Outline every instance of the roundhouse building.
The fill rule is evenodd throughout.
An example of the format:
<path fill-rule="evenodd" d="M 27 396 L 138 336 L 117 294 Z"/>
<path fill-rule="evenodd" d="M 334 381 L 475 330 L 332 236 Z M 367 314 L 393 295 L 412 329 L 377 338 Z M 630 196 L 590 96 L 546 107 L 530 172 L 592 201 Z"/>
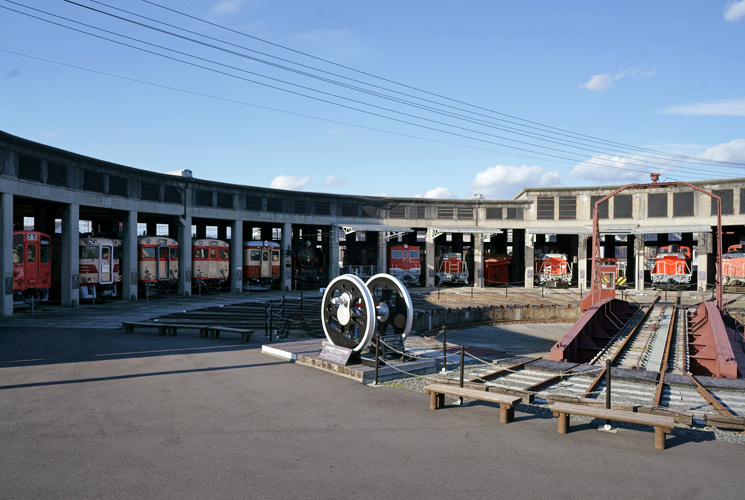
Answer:
<path fill-rule="evenodd" d="M 50 234 L 59 246 L 56 291 L 62 306 L 75 307 L 79 304 L 78 242 L 81 231 L 122 239 L 121 274 L 121 297 L 126 300 L 138 299 L 137 236 L 169 236 L 178 240 L 178 294 L 192 294 L 192 238 L 219 238 L 230 242 L 230 293 L 243 293 L 244 240 L 276 240 L 281 246 L 281 288 L 293 288 L 293 252 L 300 246 L 319 248 L 329 280 L 343 272 L 386 272 L 387 245 L 393 241 L 417 245 L 422 249 L 422 285 L 434 286 L 438 272 L 437 256 L 443 252 L 459 252 L 465 259 L 473 286 L 486 287 L 483 265 L 484 253 L 510 254 L 509 282 L 514 286 L 534 287 L 534 253 L 548 247 L 566 254 L 572 269 L 572 286 L 586 288 L 589 281 L 593 203 L 620 186 L 569 188 L 525 188 L 513 200 L 489 200 L 477 195 L 465 200 L 370 197 L 297 192 L 213 182 L 193 177 L 188 170 L 170 174 L 161 174 L 120 165 L 54 148 L 0 132 L 0 272 L 3 277 L 2 316 L 13 314 L 13 231 L 29 228 Z M 656 247 L 678 243 L 696 249 L 694 283 L 697 290 L 704 290 L 715 282 L 713 237 L 716 233 L 716 205 L 708 195 L 685 185 L 662 183 L 658 186 L 625 190 L 601 204 L 599 211 L 602 253 L 616 259 L 628 285 L 642 290 L 649 281 L 649 258 Z M 745 178 L 697 182 L 692 184 L 722 198 L 723 247 L 745 240 Z"/>

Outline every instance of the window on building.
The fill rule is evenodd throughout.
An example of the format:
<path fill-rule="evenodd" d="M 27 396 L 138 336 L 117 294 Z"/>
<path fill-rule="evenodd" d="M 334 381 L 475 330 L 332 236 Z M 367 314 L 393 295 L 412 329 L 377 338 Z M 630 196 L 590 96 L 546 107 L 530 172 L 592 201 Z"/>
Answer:
<path fill-rule="evenodd" d="M 438 219 L 453 219 L 454 217 L 454 208 L 452 207 L 438 207 Z"/>
<path fill-rule="evenodd" d="M 598 206 L 598 215 L 599 219 L 608 219 L 609 215 L 609 200 L 606 200 Z M 595 206 L 597 202 L 606 195 L 598 195 L 596 196 L 591 196 L 590 207 L 590 218 L 594 217 L 593 216 L 593 211 Z"/>
<path fill-rule="evenodd" d="M 458 209 L 458 219 L 467 220 L 472 220 L 474 217 L 474 209 L 472 208 L 467 208 L 461 207 L 459 208 Z"/>
<path fill-rule="evenodd" d="M 205 237 L 208 238 L 213 238 L 213 239 L 218 237 L 218 227 L 216 226 L 206 226 L 205 229 Z"/>
<path fill-rule="evenodd" d="M 735 212 L 733 210 L 734 202 L 733 204 L 734 198 L 732 189 L 726 190 L 712 190 L 712 193 L 721 198 L 721 205 L 722 203 L 721 214 L 724 215 L 731 215 Z M 717 201 L 715 198 L 711 198 L 711 215 L 717 215 Z"/>
<path fill-rule="evenodd" d="M 694 194 L 691 190 L 686 192 L 677 192 L 673 193 L 673 217 L 687 217 L 694 216 Z"/>
<path fill-rule="evenodd" d="M 509 220 L 523 220 L 523 210 L 522 208 L 514 207 L 508 207 L 506 210 L 506 219 Z"/>
<path fill-rule="evenodd" d="M 647 216 L 651 218 L 668 217 L 667 204 L 667 200 L 668 198 L 667 193 L 649 193 L 647 198 L 648 202 L 648 212 Z"/>
<path fill-rule="evenodd" d="M 283 198 L 267 198 L 267 211 L 270 212 L 279 213 L 283 212 Z"/>
<path fill-rule="evenodd" d="M 572 219 L 576 219 L 576 196 L 559 196 L 559 219 L 565 220 Z"/>
<path fill-rule="evenodd" d="M 614 219 L 618 219 L 633 218 L 633 199 L 632 195 L 617 195 L 613 197 L 614 205 L 614 209 L 613 213 Z"/>
<path fill-rule="evenodd" d="M 402 219 L 406 218 L 406 205 L 397 205 L 390 208 L 389 211 L 389 217 L 396 219 Z"/>
<path fill-rule="evenodd" d="M 315 205 L 315 214 L 318 215 L 331 215 L 330 204 L 330 202 L 320 202 L 316 201 L 314 205 Z"/>
<path fill-rule="evenodd" d="M 169 234 L 169 225 L 167 224 L 162 224 L 158 223 L 157 225 L 156 223 L 156 236 L 168 236 Z"/>
<path fill-rule="evenodd" d="M 499 220 L 503 218 L 503 209 L 500 207 L 486 207 L 486 220 Z"/>
<path fill-rule="evenodd" d="M 358 205 L 354 203 L 342 203 L 342 216 L 358 217 L 359 214 L 358 209 Z"/>
<path fill-rule="evenodd" d="M 548 196 L 539 196 L 537 199 L 537 220 L 554 220 L 554 197 Z"/>

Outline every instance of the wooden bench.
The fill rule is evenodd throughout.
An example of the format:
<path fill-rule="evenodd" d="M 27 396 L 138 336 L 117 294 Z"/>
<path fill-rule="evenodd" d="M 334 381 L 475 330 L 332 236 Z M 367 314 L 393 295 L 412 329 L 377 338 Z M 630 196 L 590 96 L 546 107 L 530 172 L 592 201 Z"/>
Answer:
<path fill-rule="evenodd" d="M 551 410 L 555 416 L 558 416 L 558 434 L 566 434 L 570 428 L 569 415 L 578 415 L 601 419 L 651 426 L 655 428 L 655 449 L 665 450 L 665 434 L 669 433 L 674 428 L 675 422 L 673 417 L 640 413 L 615 409 L 609 409 L 597 407 L 565 403 L 556 403 L 551 406 Z"/>
<path fill-rule="evenodd" d="M 517 397 L 513 395 L 485 391 L 476 389 L 462 388 L 458 386 L 443 384 L 431 384 L 424 388 L 425 393 L 430 395 L 430 409 L 433 410 L 444 407 L 444 396 L 447 395 L 484 401 L 492 403 L 498 403 L 500 407 L 500 423 L 508 423 L 514 419 L 514 407 L 523 400 L 521 397 Z"/>
<path fill-rule="evenodd" d="M 206 329 L 210 327 L 203 325 L 184 323 L 161 322 L 143 321 L 134 321 L 132 322 L 121 322 L 124 328 L 126 333 L 132 333 L 135 327 L 156 328 L 159 335 L 176 336 L 178 328 L 187 329 L 197 329 L 200 333 L 200 337 L 206 336 Z"/>
<path fill-rule="evenodd" d="M 200 337 L 203 338 L 207 337 L 219 339 L 220 337 L 220 332 L 224 332 L 239 333 L 241 337 L 241 342 L 244 343 L 248 342 L 255 331 L 250 329 L 222 326 L 209 326 L 205 327 L 204 331 L 200 331 Z"/>

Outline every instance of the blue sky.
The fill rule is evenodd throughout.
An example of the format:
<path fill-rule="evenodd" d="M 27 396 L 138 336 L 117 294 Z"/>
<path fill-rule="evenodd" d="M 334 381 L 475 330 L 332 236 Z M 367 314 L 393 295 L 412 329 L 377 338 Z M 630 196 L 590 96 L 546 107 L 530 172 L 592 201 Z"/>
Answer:
<path fill-rule="evenodd" d="M 662 179 L 684 181 L 745 176 L 745 1 L 475 1 L 314 1 L 250 0 L 204 1 L 178 0 L 126 1 L 0 0 L 0 129 L 25 138 L 100 159 L 157 172 L 190 169 L 197 178 L 255 186 L 341 194 L 467 198 L 477 193 L 493 199 L 511 199 L 524 187 L 617 184 L 648 181 L 648 172 L 663 172 Z M 18 13 L 26 13 L 121 42 L 114 43 Z M 122 42 L 185 60 L 186 64 L 126 46 Z M 344 84 L 338 85 L 276 67 L 281 65 Z M 159 28 L 159 32 L 90 9 L 96 9 Z M 60 16 L 109 31 L 105 33 L 53 16 Z"/>

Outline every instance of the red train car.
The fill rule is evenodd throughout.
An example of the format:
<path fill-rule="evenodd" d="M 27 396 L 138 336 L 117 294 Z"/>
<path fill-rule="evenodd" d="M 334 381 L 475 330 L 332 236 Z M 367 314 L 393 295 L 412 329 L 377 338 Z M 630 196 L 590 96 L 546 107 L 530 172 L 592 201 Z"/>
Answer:
<path fill-rule="evenodd" d="M 79 295 L 81 299 L 88 299 L 103 296 L 109 296 L 113 297 L 117 295 L 117 284 L 121 282 L 122 278 L 120 274 L 121 250 L 121 240 L 95 237 L 84 237 L 79 239 Z"/>
<path fill-rule="evenodd" d="M 509 271 L 512 257 L 506 254 L 486 253 L 484 256 L 484 277 L 486 286 L 508 283 L 510 274 Z"/>
<path fill-rule="evenodd" d="M 457 252 L 443 252 L 436 257 L 437 272 L 435 276 L 435 286 L 446 283 L 451 284 L 458 284 L 456 283 L 468 284 L 469 273 L 467 265 L 461 253 Z"/>
<path fill-rule="evenodd" d="M 38 301 L 48 300 L 49 290 L 51 286 L 51 240 L 49 235 L 36 231 L 13 231 L 13 288 L 14 300 L 23 301 L 33 300 Z"/>
<path fill-rule="evenodd" d="M 406 284 L 415 284 L 419 283 L 421 274 L 421 255 L 419 246 L 405 244 L 401 245 L 393 245 L 388 248 L 388 270 L 389 274 L 397 278 Z"/>
<path fill-rule="evenodd" d="M 561 287 L 567 287 L 571 286 L 572 272 L 571 264 L 568 261 L 567 255 L 554 248 L 548 249 L 535 249 L 535 280 L 538 285 L 552 288 Z"/>
<path fill-rule="evenodd" d="M 725 286 L 745 286 L 745 245 L 741 244 L 729 246 L 727 252 L 722 257 L 722 284 Z"/>
<path fill-rule="evenodd" d="M 689 284 L 692 278 L 692 256 L 690 247 L 676 244 L 658 247 L 655 260 L 655 266 L 651 274 L 653 287 L 660 288 L 678 287 Z"/>
<path fill-rule="evenodd" d="M 278 284 L 280 279 L 281 259 L 281 248 L 279 243 L 272 241 L 248 241 L 243 243 L 243 271 L 244 277 L 250 284 L 265 285 L 271 286 Z"/>

